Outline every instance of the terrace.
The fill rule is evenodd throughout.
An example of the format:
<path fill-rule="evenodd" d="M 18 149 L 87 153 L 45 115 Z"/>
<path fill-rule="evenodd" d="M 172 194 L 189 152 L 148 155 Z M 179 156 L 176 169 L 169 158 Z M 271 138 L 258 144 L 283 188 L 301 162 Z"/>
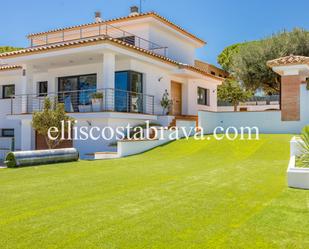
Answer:
<path fill-rule="evenodd" d="M 74 41 L 86 39 L 100 37 L 114 38 L 133 46 L 150 51 L 156 54 L 161 55 L 167 57 L 168 47 L 160 45 L 119 28 L 109 24 L 103 24 L 97 23 L 95 26 L 75 28 L 71 30 L 64 30 L 51 33 L 45 33 L 41 35 L 37 35 L 29 37 L 30 43 L 31 48 L 40 46 L 49 45 L 71 41 Z"/>

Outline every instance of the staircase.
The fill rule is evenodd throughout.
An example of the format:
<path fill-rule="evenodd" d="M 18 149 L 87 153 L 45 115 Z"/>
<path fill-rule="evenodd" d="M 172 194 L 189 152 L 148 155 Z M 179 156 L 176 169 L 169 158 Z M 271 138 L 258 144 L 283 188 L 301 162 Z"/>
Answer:
<path fill-rule="evenodd" d="M 170 142 L 169 135 L 179 128 L 180 137 L 182 138 L 186 136 L 192 136 L 196 131 L 195 127 L 198 127 L 198 116 L 186 115 L 182 115 L 180 116 L 176 116 L 171 122 L 168 127 L 168 130 L 161 127 L 163 134 L 163 139 L 158 139 L 150 140 L 152 139 L 130 140 L 123 140 L 118 142 L 117 152 L 101 152 L 95 153 L 95 159 L 112 159 L 138 154 L 156 147 L 166 143 Z M 190 121 L 190 122 L 179 124 L 182 127 L 177 127 L 177 121 Z M 155 134 L 151 134 L 151 138 L 154 138 Z"/>
<path fill-rule="evenodd" d="M 198 127 L 198 116 L 190 115 L 182 115 L 180 116 L 176 116 L 169 125 L 168 128 L 176 127 L 177 120 L 193 121 L 197 122 L 196 123 L 196 127 Z"/>

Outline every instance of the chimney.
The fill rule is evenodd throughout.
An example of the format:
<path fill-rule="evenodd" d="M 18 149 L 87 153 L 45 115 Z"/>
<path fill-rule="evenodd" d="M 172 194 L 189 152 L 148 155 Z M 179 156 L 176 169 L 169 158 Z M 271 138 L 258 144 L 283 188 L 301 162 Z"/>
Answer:
<path fill-rule="evenodd" d="M 101 22 L 102 20 L 101 16 L 101 12 L 100 11 L 96 11 L 95 14 L 95 22 Z"/>
<path fill-rule="evenodd" d="M 130 16 L 140 15 L 139 14 L 139 8 L 137 6 L 133 6 L 131 7 L 130 8 Z"/>

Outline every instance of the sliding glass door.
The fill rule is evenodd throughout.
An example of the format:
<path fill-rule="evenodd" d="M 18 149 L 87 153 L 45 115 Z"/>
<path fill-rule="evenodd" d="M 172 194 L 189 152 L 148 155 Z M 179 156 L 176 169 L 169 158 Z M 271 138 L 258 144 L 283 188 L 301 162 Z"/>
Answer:
<path fill-rule="evenodd" d="M 66 112 L 79 112 L 79 105 L 90 105 L 90 98 L 92 93 L 96 91 L 97 79 L 96 74 L 92 74 L 90 75 L 84 75 L 76 76 L 62 77 L 58 78 L 58 88 L 59 94 L 58 98 L 59 102 L 64 103 Z"/>
<path fill-rule="evenodd" d="M 119 71 L 121 72 L 116 72 L 115 77 L 115 110 L 121 112 L 132 112 L 143 113 L 143 75 L 140 73 L 132 71 Z"/>

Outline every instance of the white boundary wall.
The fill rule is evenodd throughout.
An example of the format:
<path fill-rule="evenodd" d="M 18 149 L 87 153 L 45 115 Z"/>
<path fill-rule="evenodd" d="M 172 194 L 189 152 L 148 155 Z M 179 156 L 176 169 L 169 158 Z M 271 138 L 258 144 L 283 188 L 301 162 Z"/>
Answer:
<path fill-rule="evenodd" d="M 306 90 L 306 87 L 303 83 L 300 87 L 300 121 L 281 121 L 281 111 L 250 112 L 213 112 L 199 111 L 199 125 L 203 128 L 205 133 L 209 134 L 213 133 L 214 129 L 219 126 L 223 127 L 225 129 L 231 126 L 238 128 L 247 126 L 252 127 L 258 127 L 260 133 L 300 133 L 302 128 L 309 123 L 309 91 Z"/>
<path fill-rule="evenodd" d="M 258 111 L 273 110 L 279 110 L 280 108 L 280 106 L 278 105 L 239 105 L 237 108 L 239 112 L 240 108 L 247 108 L 247 111 Z M 232 112 L 234 111 L 234 107 L 232 106 L 218 106 L 217 109 L 218 112 Z"/>
<path fill-rule="evenodd" d="M 305 189 L 309 189 L 309 168 L 298 168 L 295 166 L 296 160 L 296 156 L 300 155 L 303 152 L 299 143 L 303 143 L 301 139 L 295 137 L 294 136 L 290 142 L 290 159 L 287 171 L 287 179 L 288 185 L 289 187 Z"/>
<path fill-rule="evenodd" d="M 172 141 L 174 141 L 170 139 L 170 134 L 172 138 L 173 137 L 175 137 L 171 134 L 175 132 L 174 131 L 168 130 L 163 130 L 163 139 L 149 140 L 140 140 L 132 141 L 128 140 L 118 141 L 118 146 L 117 151 L 118 157 L 123 157 L 138 154 L 149 150 L 156 147 L 167 143 Z M 182 129 L 178 129 L 179 138 L 182 138 L 186 136 L 190 136 L 194 135 L 192 131 L 196 127 L 196 123 L 191 121 L 182 120 L 181 122 L 177 121 L 177 126 L 178 128 L 180 124 L 181 125 Z"/>

